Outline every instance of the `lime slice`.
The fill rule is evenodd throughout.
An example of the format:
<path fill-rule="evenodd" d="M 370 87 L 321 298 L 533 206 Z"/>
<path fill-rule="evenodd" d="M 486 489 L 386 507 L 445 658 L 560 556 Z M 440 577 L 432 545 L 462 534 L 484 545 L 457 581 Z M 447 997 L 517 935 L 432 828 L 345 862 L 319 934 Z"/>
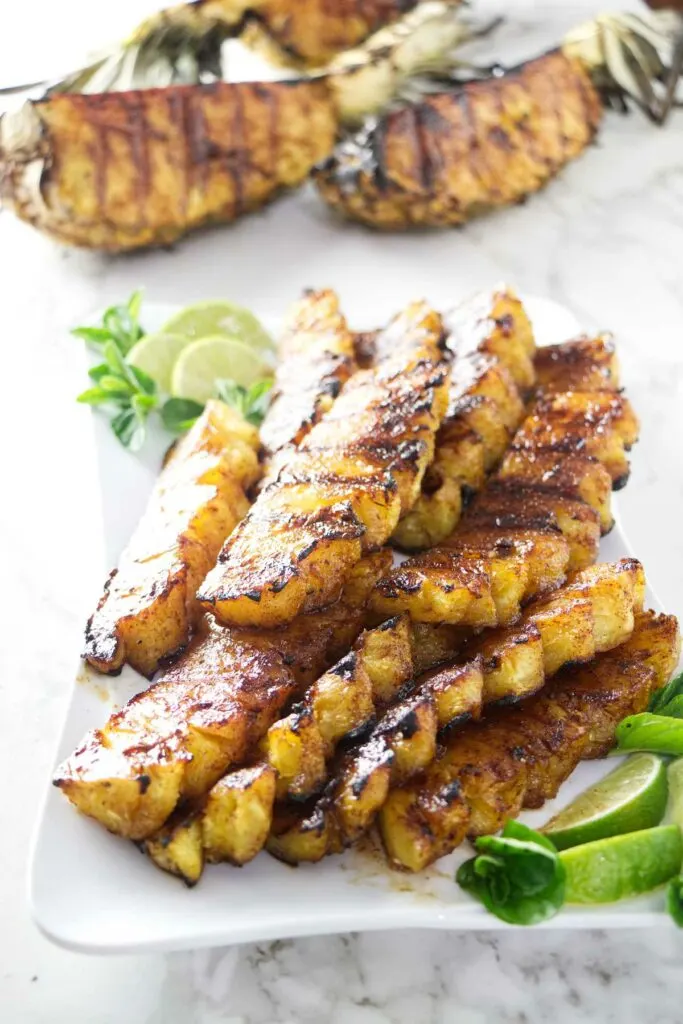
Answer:
<path fill-rule="evenodd" d="M 174 366 L 171 379 L 171 394 L 203 403 L 215 394 L 215 384 L 218 379 L 231 379 L 243 387 L 248 388 L 257 381 L 272 376 L 272 369 L 254 350 L 238 340 L 221 336 L 214 336 L 193 341 L 183 349 Z"/>
<path fill-rule="evenodd" d="M 127 359 L 131 364 L 145 372 L 155 380 L 161 390 L 166 392 L 170 392 L 172 370 L 179 354 L 188 344 L 188 339 L 182 335 L 159 332 L 143 336 L 129 351 Z"/>
<path fill-rule="evenodd" d="M 197 303 L 186 307 L 173 316 L 162 328 L 163 332 L 181 335 L 190 341 L 210 336 L 220 335 L 241 341 L 245 344 L 265 352 L 273 352 L 274 343 L 257 318 L 248 310 L 227 301 L 216 300 Z"/>
<path fill-rule="evenodd" d="M 607 903 L 648 892 L 671 879 L 680 872 L 683 858 L 683 840 L 680 829 L 675 825 L 667 825 L 603 839 L 566 850 L 559 855 L 566 870 L 565 900 L 569 903 Z"/>
<path fill-rule="evenodd" d="M 666 808 L 667 798 L 667 771 L 660 758 L 650 753 L 640 753 L 629 758 L 579 796 L 549 821 L 541 831 L 551 839 L 556 848 L 560 850 L 607 837 L 649 828 L 661 822 Z"/>

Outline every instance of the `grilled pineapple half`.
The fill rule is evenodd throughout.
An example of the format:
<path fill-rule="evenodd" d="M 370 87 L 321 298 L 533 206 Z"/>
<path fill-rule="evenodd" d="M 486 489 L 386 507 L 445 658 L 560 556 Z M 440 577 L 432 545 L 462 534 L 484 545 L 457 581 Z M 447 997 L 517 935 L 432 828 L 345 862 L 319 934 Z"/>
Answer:
<path fill-rule="evenodd" d="M 413 303 L 385 329 L 387 352 L 371 370 L 356 373 L 328 412 L 303 440 L 295 457 L 273 483 L 263 491 L 200 588 L 198 598 L 222 623 L 242 626 L 279 627 L 291 621 L 299 612 L 313 610 L 335 600 L 346 576 L 364 551 L 380 547 L 389 537 L 401 512 L 409 509 L 418 496 L 424 472 L 433 455 L 435 434 L 446 410 L 448 376 L 442 353 L 442 325 L 440 317 L 423 303 Z"/>
<path fill-rule="evenodd" d="M 627 715 L 645 709 L 652 691 L 664 685 L 677 661 L 679 642 L 676 618 L 647 612 L 636 615 L 634 633 L 620 646 L 580 668 L 566 668 L 544 692 L 514 708 L 500 710 L 449 740 L 443 754 L 432 764 L 423 780 L 392 792 L 380 811 L 380 831 L 387 854 L 393 865 L 415 872 L 457 847 L 465 837 L 493 833 L 525 806 L 537 807 L 554 794 L 582 757 L 602 756 L 613 742 L 617 724 Z"/>
<path fill-rule="evenodd" d="M 195 598 L 196 589 L 215 560 L 223 542 L 247 512 L 249 504 L 245 491 L 259 478 L 258 431 L 223 403 L 211 400 L 187 436 L 180 441 L 161 474 L 140 523 L 106 585 L 103 595 L 86 628 L 84 658 L 101 672 L 118 672 L 126 661 L 144 676 L 152 677 L 161 660 L 185 647 L 201 613 Z"/>

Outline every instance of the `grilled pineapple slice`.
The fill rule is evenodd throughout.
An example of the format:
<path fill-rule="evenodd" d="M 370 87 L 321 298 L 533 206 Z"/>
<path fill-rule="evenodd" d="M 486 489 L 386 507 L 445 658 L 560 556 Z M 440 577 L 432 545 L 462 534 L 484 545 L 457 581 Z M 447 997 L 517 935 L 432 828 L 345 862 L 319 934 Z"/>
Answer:
<path fill-rule="evenodd" d="M 519 487 L 531 487 L 535 490 L 557 493 L 582 501 L 596 512 L 599 518 L 602 534 L 608 533 L 612 528 L 614 521 L 611 509 L 612 480 L 609 473 L 597 458 L 581 454 L 540 447 L 512 449 L 505 456 L 497 475 L 498 479 Z"/>
<path fill-rule="evenodd" d="M 261 443 L 269 457 L 290 445 L 297 445 L 329 408 L 344 384 L 356 369 L 353 340 L 344 317 L 340 312 L 338 297 L 330 290 L 317 292 L 309 291 L 290 311 L 278 344 L 278 361 L 271 403 L 260 429 Z"/>
<path fill-rule="evenodd" d="M 449 345 L 453 358 L 448 410 L 437 436 L 435 456 L 423 482 L 422 492 L 413 508 L 398 524 L 393 539 L 397 546 L 408 551 L 424 549 L 440 542 L 455 529 L 461 514 L 463 488 L 470 492 L 483 486 L 486 472 L 499 462 L 523 416 L 524 407 L 519 388 L 528 386 L 535 380 L 531 358 L 535 347 L 530 323 L 521 302 L 510 289 L 500 289 L 489 293 L 483 293 L 448 315 Z"/>
<path fill-rule="evenodd" d="M 172 820 L 159 831 L 155 837 L 144 842 L 145 851 L 159 868 L 182 879 L 189 888 L 193 886 L 200 880 L 204 866 L 204 846 L 202 838 L 202 824 L 197 814 L 187 814 L 179 817 L 177 821 Z"/>
<path fill-rule="evenodd" d="M 269 765 L 261 764 L 225 776 L 210 791 L 201 817 L 202 841 L 207 861 L 212 862 L 227 861 L 240 865 L 251 859 L 262 847 L 269 832 L 276 787 L 276 773 Z"/>
<path fill-rule="evenodd" d="M 601 392 L 568 392 L 541 399 L 515 436 L 514 449 L 531 450 L 551 448 L 561 452 L 578 453 L 596 457 L 610 474 L 614 488 L 623 487 L 628 478 L 629 468 L 625 451 L 637 440 L 638 432 L 637 420 L 628 400 L 621 395 Z"/>
<path fill-rule="evenodd" d="M 498 711 L 449 740 L 444 754 L 431 765 L 422 781 L 391 792 L 380 812 L 380 830 L 387 855 L 394 865 L 416 872 L 452 850 L 468 835 L 479 835 L 495 831 L 524 806 L 537 806 L 554 794 L 582 757 L 600 755 L 613 743 L 616 725 L 627 715 L 644 709 L 653 690 L 664 684 L 677 658 L 679 643 L 677 621 L 672 617 L 646 612 L 637 615 L 634 633 L 628 641 L 582 668 L 566 668 L 544 692 L 516 707 Z"/>
<path fill-rule="evenodd" d="M 477 293 L 453 309 L 445 316 L 449 347 L 456 357 L 475 351 L 491 356 L 501 362 L 509 371 L 519 389 L 523 392 L 531 388 L 535 381 L 534 359 L 536 347 L 531 323 L 521 301 L 512 289 L 505 285 L 490 291 Z"/>
<path fill-rule="evenodd" d="M 287 632 L 240 632 L 223 629 L 208 620 L 185 654 L 159 681 L 112 714 L 103 728 L 93 730 L 71 756 L 57 769 L 54 781 L 80 811 L 100 821 L 111 831 L 133 839 L 145 839 L 161 828 L 181 798 L 190 800 L 203 796 L 234 762 L 243 762 L 254 745 L 279 716 L 285 704 L 301 692 L 354 641 L 361 630 L 369 591 L 390 562 L 390 553 L 379 552 L 354 568 L 350 585 L 338 604 L 324 611 L 299 618 Z"/>
<path fill-rule="evenodd" d="M 189 434 L 179 443 L 160 476 L 141 521 L 105 587 L 105 591 L 86 628 L 84 658 L 101 672 L 118 672 L 126 661 L 141 674 L 151 678 L 162 659 L 181 650 L 187 643 L 201 613 L 195 598 L 195 590 L 214 561 L 224 541 L 250 507 L 245 492 L 259 477 L 258 453 L 258 431 L 220 401 L 210 401 Z"/>
<path fill-rule="evenodd" d="M 437 753 L 437 733 L 467 718 L 478 717 L 481 710 L 483 680 L 480 659 L 474 659 L 467 664 L 430 674 L 420 680 L 413 691 L 384 714 L 367 739 L 356 744 L 344 755 L 333 778 L 318 801 L 297 809 L 293 807 L 276 809 L 272 830 L 267 842 L 267 851 L 286 862 L 317 861 L 327 854 L 341 851 L 368 830 L 388 795 L 391 786 L 401 784 L 427 768 Z"/>
<path fill-rule="evenodd" d="M 537 390 L 544 393 L 577 391 L 582 392 L 606 391 L 617 392 L 620 387 L 619 365 L 611 335 L 600 335 L 596 337 L 582 336 L 560 344 L 540 347 L 536 352 L 534 360 Z"/>
<path fill-rule="evenodd" d="M 448 376 L 441 350 L 442 326 L 440 317 L 422 303 L 414 303 L 395 319 L 385 332 L 390 354 L 381 357 L 373 370 L 358 372 L 348 383 L 328 414 L 311 430 L 299 447 L 293 479 L 279 479 L 262 492 L 243 523 L 220 553 L 217 564 L 200 587 L 198 598 L 223 624 L 277 628 L 291 621 L 299 612 L 313 610 L 335 600 L 344 580 L 363 552 L 379 546 L 390 536 L 401 510 L 408 510 L 419 494 L 422 477 L 434 451 L 434 436 L 446 410 Z M 378 506 L 375 495 L 386 503 Z"/>
<path fill-rule="evenodd" d="M 327 764 L 339 743 L 367 729 L 375 719 L 376 709 L 396 698 L 400 689 L 412 676 L 411 638 L 407 620 L 395 617 L 376 629 L 367 631 L 361 636 L 354 650 L 347 654 L 310 687 L 301 705 L 294 708 L 291 713 L 272 725 L 261 744 L 265 759 L 275 770 L 277 775 L 277 799 L 304 799 L 320 789 L 326 778 Z"/>
<path fill-rule="evenodd" d="M 475 627 L 493 626 L 511 621 L 519 615 L 521 602 L 527 589 L 528 569 L 523 557 L 518 554 L 489 558 L 481 558 L 465 553 L 436 549 L 408 560 L 396 568 L 384 579 L 379 582 L 371 600 L 371 611 L 381 616 L 407 611 L 415 622 L 460 624 Z"/>
<path fill-rule="evenodd" d="M 487 526 L 493 529 L 504 529 L 506 525 L 560 532 L 567 541 L 569 549 L 568 571 L 577 570 L 593 564 L 597 558 L 600 538 L 600 524 L 598 514 L 585 503 L 557 494 L 515 485 L 503 479 L 490 482 L 468 510 L 466 524 L 476 526 Z"/>

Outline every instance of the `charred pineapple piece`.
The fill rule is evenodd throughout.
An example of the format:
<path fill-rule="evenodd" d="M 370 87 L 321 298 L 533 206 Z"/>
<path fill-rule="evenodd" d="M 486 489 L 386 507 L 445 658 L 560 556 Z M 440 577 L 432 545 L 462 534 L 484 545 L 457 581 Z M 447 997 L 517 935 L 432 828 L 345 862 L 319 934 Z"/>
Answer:
<path fill-rule="evenodd" d="M 204 866 L 204 849 L 202 839 L 202 826 L 198 815 L 190 813 L 182 816 L 177 820 L 172 820 L 151 839 L 144 841 L 144 850 L 161 870 L 181 878 L 189 888 L 193 886 L 200 880 Z"/>
<path fill-rule="evenodd" d="M 456 532 L 443 543 L 444 549 L 468 553 L 482 553 L 488 557 L 495 558 L 515 555 L 522 559 L 528 570 L 527 584 L 524 594 L 524 602 L 556 588 L 565 581 L 570 557 L 570 550 L 566 538 L 557 530 L 549 529 L 529 528 L 523 525 L 514 526 L 509 518 L 505 527 L 482 525 L 467 514 Z"/>
<path fill-rule="evenodd" d="M 469 663 L 428 675 L 419 681 L 414 691 L 387 711 L 377 724 L 368 738 L 347 750 L 323 795 L 316 803 L 297 810 L 291 807 L 276 818 L 266 848 L 275 856 L 289 863 L 320 860 L 323 856 L 340 851 L 354 842 L 371 827 L 392 786 L 398 785 L 418 775 L 430 765 L 436 755 L 438 732 L 466 718 L 477 718 L 481 712 L 483 679 L 480 658 Z"/>
<path fill-rule="evenodd" d="M 308 292 L 290 311 L 278 344 L 278 361 L 271 403 L 260 429 L 261 443 L 269 457 L 290 445 L 297 445 L 329 408 L 344 384 L 356 369 L 352 337 L 334 292 L 328 291 Z"/>
<path fill-rule="evenodd" d="M 201 815 L 201 829 L 202 841 L 207 861 L 216 863 L 225 861 L 239 865 L 248 861 L 261 849 L 269 832 L 276 789 L 276 773 L 268 764 L 259 765 L 226 775 L 211 789 Z"/>
<path fill-rule="evenodd" d="M 442 353 L 442 325 L 440 317 L 423 303 L 414 303 L 392 321 L 380 340 L 380 348 L 386 348 L 373 370 L 355 373 L 327 415 L 306 435 L 297 452 L 295 476 L 290 481 L 281 476 L 262 493 L 199 589 L 198 600 L 226 625 L 278 627 L 288 624 L 300 611 L 311 611 L 336 599 L 345 578 L 363 552 L 380 546 L 391 534 L 401 511 L 407 511 L 417 498 L 425 470 L 433 455 L 435 434 L 446 410 L 448 376 Z M 379 489 L 386 495 L 386 504 L 380 510 L 371 496 Z"/>
<path fill-rule="evenodd" d="M 515 436 L 513 446 L 517 450 L 525 451 L 549 448 L 561 452 L 585 454 L 597 458 L 609 473 L 615 488 L 623 486 L 628 478 L 629 466 L 625 451 L 637 440 L 638 424 L 630 404 L 622 395 L 600 392 L 568 392 L 541 399 Z"/>
<path fill-rule="evenodd" d="M 56 770 L 54 781 L 81 812 L 97 819 L 111 831 L 132 839 L 146 839 L 161 828 L 180 799 L 201 798 L 234 762 L 242 762 L 286 705 L 342 654 L 361 632 L 368 593 L 391 562 L 391 553 L 379 552 L 355 567 L 348 588 L 334 607 L 296 620 L 286 632 L 241 632 L 220 628 L 208 620 L 183 657 L 154 684 L 113 714 L 102 728 L 91 731 L 72 755 Z"/>
<path fill-rule="evenodd" d="M 421 494 L 413 508 L 398 524 L 393 539 L 397 546 L 408 551 L 427 548 L 445 539 L 456 527 L 461 515 L 463 488 L 469 493 L 482 488 L 486 473 L 498 463 L 523 417 L 524 409 L 520 388 L 528 388 L 534 381 L 532 357 L 535 347 L 530 323 L 521 302 L 510 289 L 500 289 L 489 293 L 483 293 L 448 315 L 449 345 L 453 355 L 448 411 L 437 435 L 435 457 L 424 478 Z"/>
<path fill-rule="evenodd" d="M 505 456 L 497 475 L 500 480 L 519 487 L 532 487 L 536 490 L 562 494 L 574 499 L 583 501 L 598 514 L 602 534 L 609 532 L 614 522 L 611 507 L 612 478 L 596 457 L 538 447 L 533 449 L 512 449 Z"/>
<path fill-rule="evenodd" d="M 448 346 L 456 357 L 477 352 L 493 357 L 505 366 L 522 393 L 529 390 L 535 382 L 534 360 L 536 347 L 531 323 L 520 299 L 510 287 L 500 287 L 490 292 L 481 292 L 471 297 L 448 313 L 445 318 L 446 326 L 449 333 Z"/>
<path fill-rule="evenodd" d="M 518 699 L 536 691 L 565 664 L 589 661 L 597 654 L 611 649 L 624 642 L 633 629 L 635 613 L 642 608 L 644 585 L 642 566 L 632 558 L 615 563 L 603 563 L 574 574 L 568 583 L 550 597 L 536 601 L 525 610 L 519 625 L 491 632 L 461 648 L 460 656 L 466 658 L 479 654 L 483 658 L 485 702 Z"/>
<path fill-rule="evenodd" d="M 524 806 L 538 806 L 554 794 L 582 757 L 597 756 L 613 743 L 616 726 L 625 716 L 646 707 L 652 691 L 667 680 L 654 666 L 665 669 L 675 663 L 678 649 L 677 620 L 649 612 L 638 615 L 633 636 L 619 647 L 596 658 L 589 666 L 565 669 L 544 692 L 514 708 L 502 709 L 450 739 L 442 756 L 431 765 L 423 780 L 391 792 L 380 812 L 380 832 L 389 859 L 397 866 L 416 872 L 457 847 L 465 837 L 494 832 Z"/>
<path fill-rule="evenodd" d="M 412 676 L 411 638 L 407 618 L 394 618 L 376 629 L 367 631 L 360 638 L 354 650 L 347 654 L 309 688 L 303 702 L 271 727 L 265 737 L 262 746 L 265 759 L 275 769 L 277 776 L 277 799 L 282 800 L 288 798 L 302 800 L 319 790 L 327 778 L 327 764 L 339 743 L 367 729 L 373 723 L 378 708 L 396 699 L 401 688 Z"/>
<path fill-rule="evenodd" d="M 528 568 L 523 557 L 516 553 L 490 558 L 477 557 L 466 552 L 436 549 L 410 559 L 394 569 L 387 577 L 379 582 L 371 600 L 371 611 L 380 616 L 406 612 L 416 622 L 460 624 L 475 627 L 492 626 L 509 622 L 519 615 L 521 602 L 527 590 Z"/>
<path fill-rule="evenodd" d="M 565 496 L 527 487 L 519 487 L 504 480 L 491 482 L 475 500 L 467 514 L 467 525 L 482 526 L 504 530 L 506 526 L 558 531 L 563 535 L 569 546 L 568 571 L 577 570 L 593 564 L 597 558 L 600 535 L 599 515 L 585 503 Z"/>
<path fill-rule="evenodd" d="M 100 672 L 119 672 L 125 661 L 142 674 L 151 678 L 162 659 L 183 649 L 202 614 L 194 593 L 228 536 L 250 508 L 245 491 L 259 478 L 257 430 L 220 401 L 210 401 L 194 426 L 176 448 L 160 476 L 141 521 L 105 587 L 105 591 L 86 628 L 84 658 Z"/>
<path fill-rule="evenodd" d="M 619 366 L 612 337 L 607 334 L 594 337 L 582 336 L 560 344 L 544 346 L 537 350 L 534 359 L 537 391 L 547 393 L 576 391 L 594 392 L 599 391 L 618 392 L 620 385 Z"/>

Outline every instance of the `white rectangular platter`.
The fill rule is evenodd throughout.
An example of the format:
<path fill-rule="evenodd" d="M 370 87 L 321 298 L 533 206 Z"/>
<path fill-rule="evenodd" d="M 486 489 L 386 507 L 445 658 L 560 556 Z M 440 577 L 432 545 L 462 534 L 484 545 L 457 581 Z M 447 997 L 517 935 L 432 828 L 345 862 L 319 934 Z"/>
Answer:
<path fill-rule="evenodd" d="M 453 879 L 456 866 L 473 853 L 468 844 L 418 877 L 389 870 L 377 852 L 354 851 L 294 870 L 263 853 L 241 870 L 224 865 L 208 866 L 197 888 L 187 890 L 180 881 L 156 869 L 134 845 L 111 836 L 97 824 L 79 815 L 58 791 L 49 786 L 40 814 L 30 870 L 30 902 L 36 923 L 48 938 L 70 949 L 92 953 L 173 950 L 297 936 L 379 929 L 422 928 L 461 930 L 506 927 L 458 888 Z M 143 457 L 135 458 L 120 447 L 104 421 L 94 416 L 107 570 L 115 563 L 144 507 L 159 466 L 165 440 L 160 436 L 152 437 Z M 101 677 L 79 665 L 56 760 L 66 757 L 88 729 L 103 723 L 114 706 L 121 704 L 146 683 L 129 668 L 117 679 Z M 663 894 L 602 908 L 568 908 L 543 927 L 560 928 L 629 927 L 665 923 Z M 569 312 L 551 301 L 526 297 L 539 344 L 557 343 L 579 332 L 580 326 Z M 544 810 L 520 816 L 531 825 L 538 824 L 615 764 L 603 762 L 583 763 Z M 601 545 L 601 559 L 609 560 L 632 554 L 618 525 Z M 157 329 L 174 310 L 170 307 L 146 305 L 143 321 L 147 330 Z M 354 325 L 359 328 L 376 326 L 369 308 L 365 323 Z M 659 608 L 650 590 L 648 605 Z"/>

